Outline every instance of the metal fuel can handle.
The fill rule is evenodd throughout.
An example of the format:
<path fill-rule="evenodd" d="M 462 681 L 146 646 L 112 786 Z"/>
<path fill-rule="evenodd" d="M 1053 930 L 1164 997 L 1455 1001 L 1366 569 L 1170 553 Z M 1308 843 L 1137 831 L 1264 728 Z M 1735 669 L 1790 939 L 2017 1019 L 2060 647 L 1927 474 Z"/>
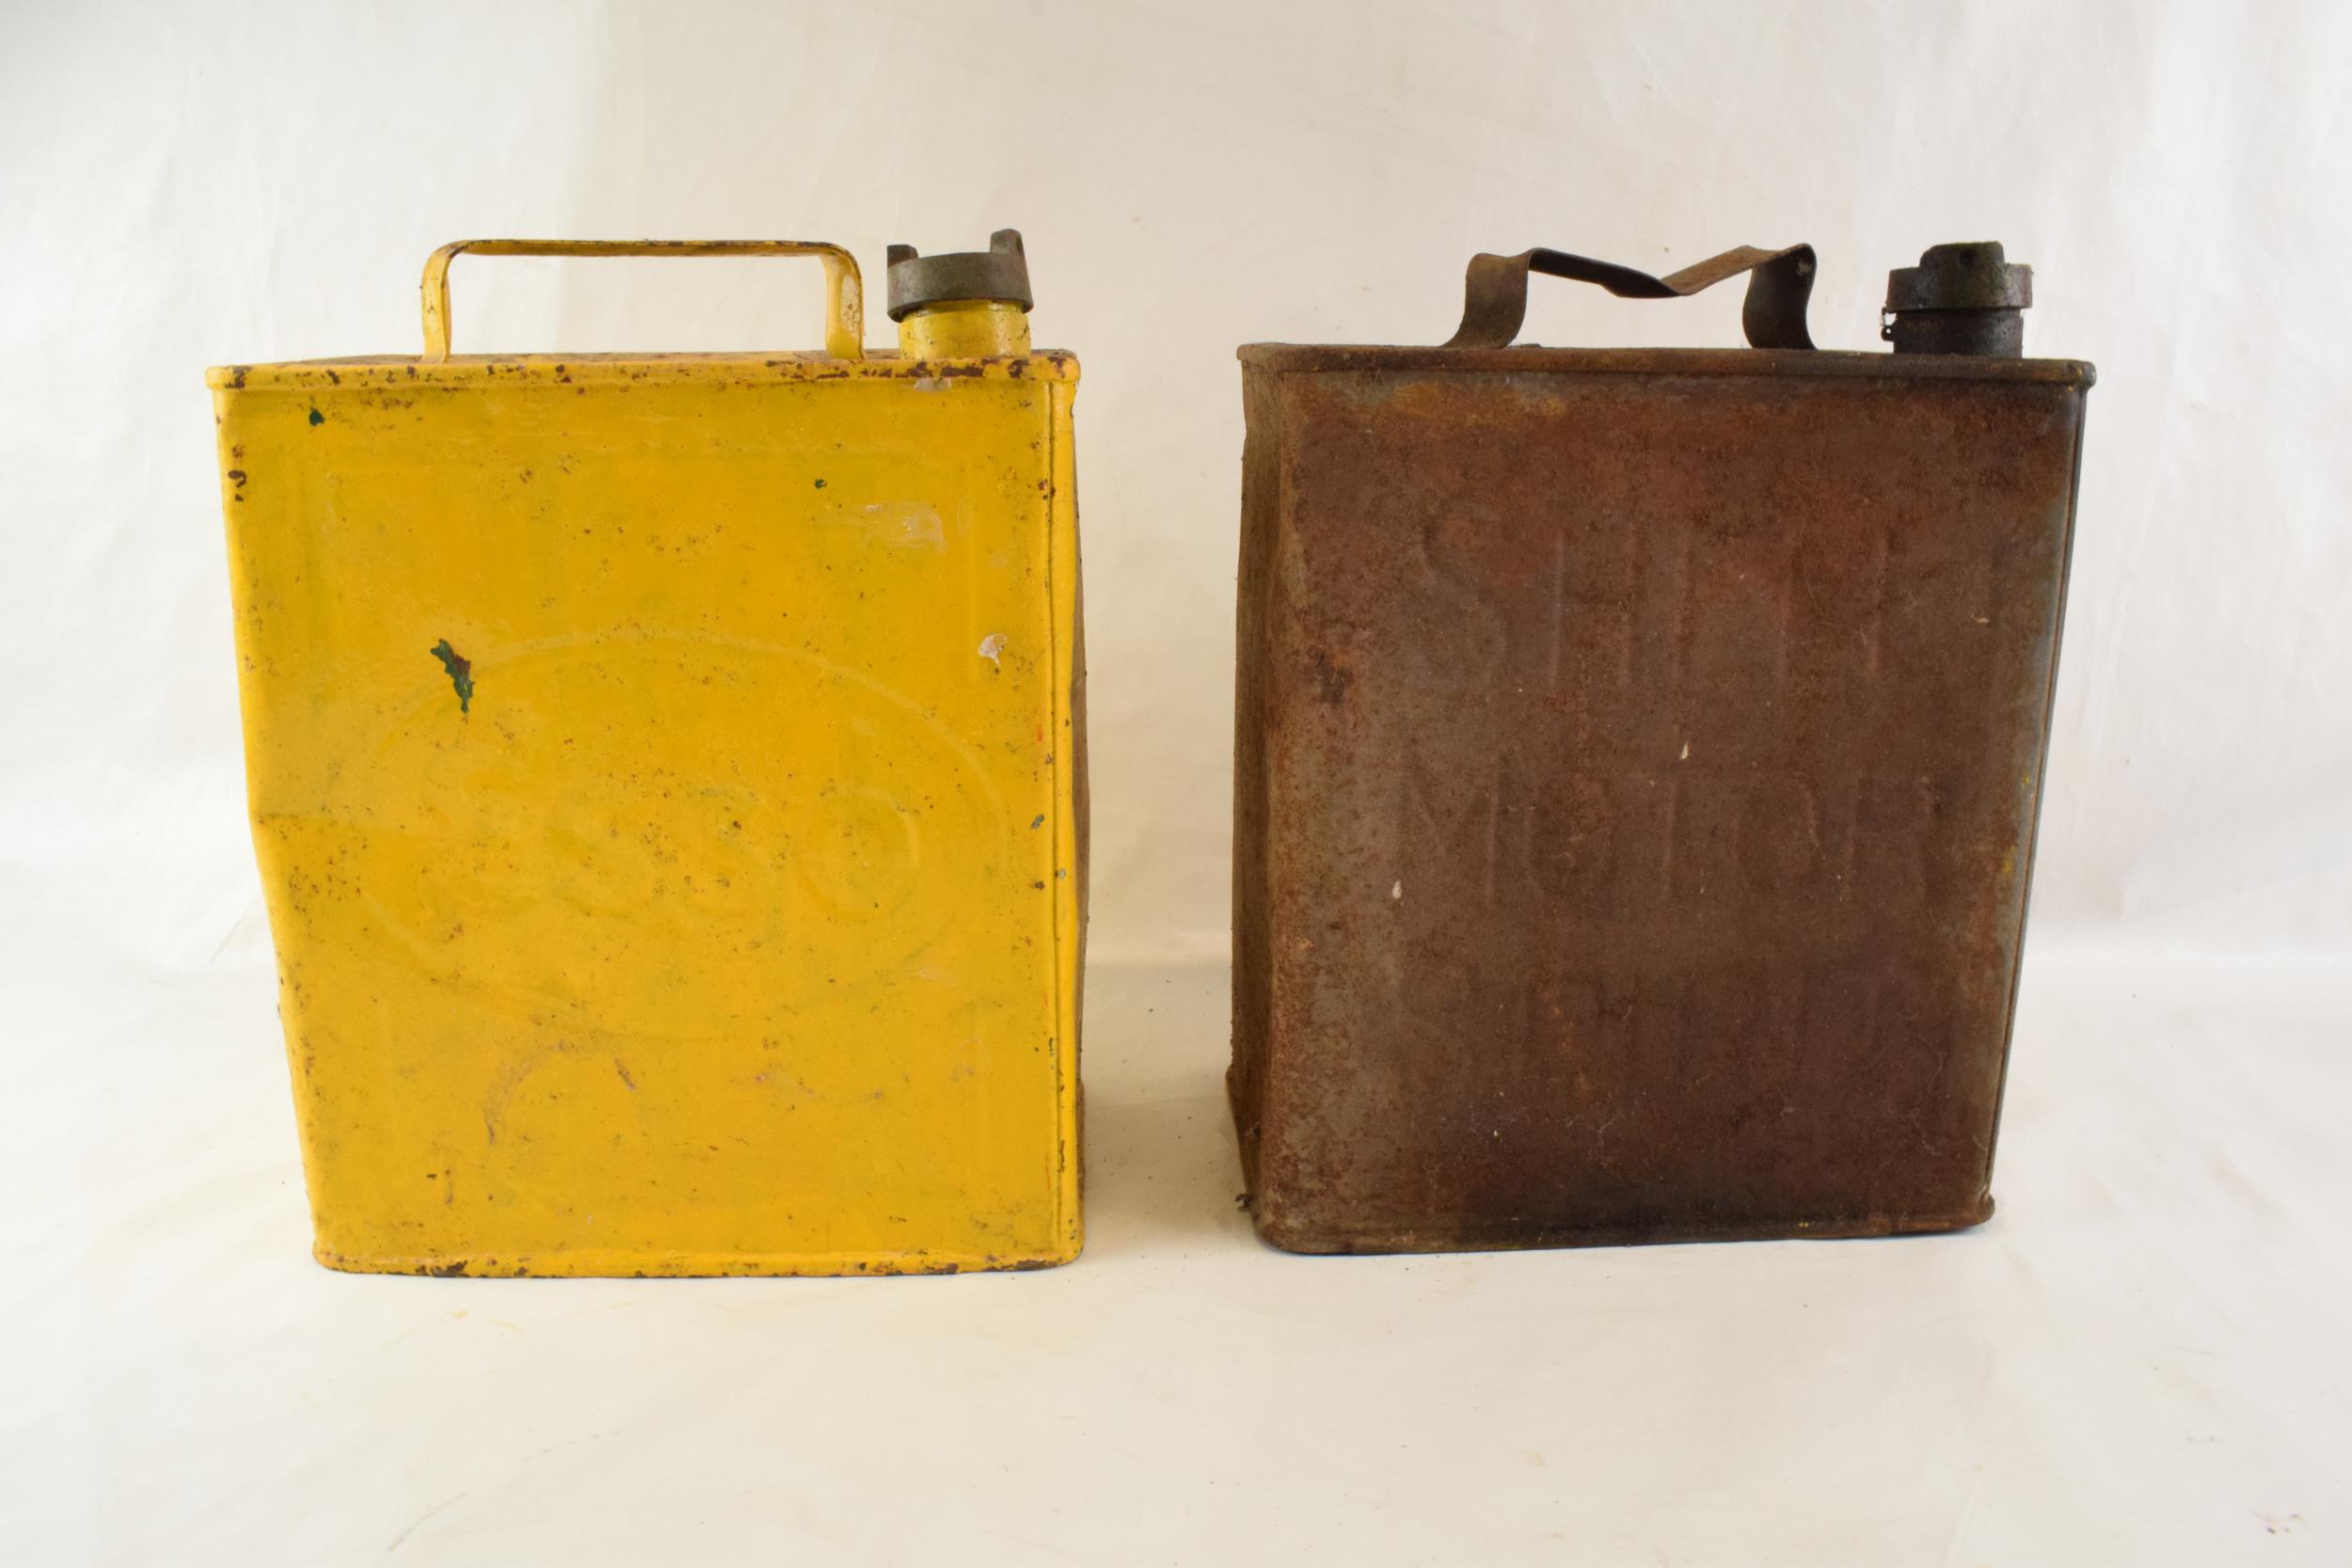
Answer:
<path fill-rule="evenodd" d="M 1743 272 L 1751 275 L 1741 318 L 1747 341 L 1755 349 L 1813 349 L 1806 323 L 1806 309 L 1816 272 L 1815 251 L 1806 244 L 1777 250 L 1740 246 L 1661 278 L 1618 264 L 1541 247 L 1506 257 L 1482 252 L 1468 263 L 1464 317 L 1455 334 L 1442 346 L 1450 348 L 1502 348 L 1510 346 L 1523 325 L 1530 273 L 1597 284 L 1620 298 L 1684 298 Z"/>
<path fill-rule="evenodd" d="M 446 363 L 451 354 L 450 265 L 458 255 L 557 257 L 561 258 L 755 256 L 815 256 L 822 261 L 826 275 L 825 351 L 832 357 L 856 361 L 864 357 L 862 277 L 854 257 L 843 247 L 829 243 L 761 240 L 699 241 L 558 241 L 501 239 L 461 241 L 441 246 L 427 259 L 421 278 L 423 363 Z"/>

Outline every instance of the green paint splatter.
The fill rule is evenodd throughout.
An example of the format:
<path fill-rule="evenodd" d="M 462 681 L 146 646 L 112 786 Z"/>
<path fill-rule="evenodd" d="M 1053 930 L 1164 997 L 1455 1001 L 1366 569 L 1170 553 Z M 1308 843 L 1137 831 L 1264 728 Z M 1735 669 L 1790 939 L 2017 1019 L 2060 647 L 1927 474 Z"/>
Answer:
<path fill-rule="evenodd" d="M 309 423 L 314 427 L 325 423 L 325 415 L 313 406 L 309 412 Z"/>
<path fill-rule="evenodd" d="M 447 640 L 443 639 L 428 651 L 440 661 L 452 681 L 453 689 L 460 700 L 461 714 L 469 711 L 474 685 L 470 673 L 470 662 L 455 651 Z"/>
<path fill-rule="evenodd" d="M 826 487 L 827 483 L 826 479 L 818 478 L 815 480 L 815 488 L 822 488 Z"/>

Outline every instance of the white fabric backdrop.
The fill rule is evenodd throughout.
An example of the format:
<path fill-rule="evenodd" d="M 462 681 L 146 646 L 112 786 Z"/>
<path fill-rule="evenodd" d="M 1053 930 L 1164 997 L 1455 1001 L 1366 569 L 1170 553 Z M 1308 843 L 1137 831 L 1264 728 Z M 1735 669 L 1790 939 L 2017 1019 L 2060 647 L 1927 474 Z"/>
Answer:
<path fill-rule="evenodd" d="M 2195 1235 L 2216 1249 L 2130 1271 L 2182 1242 L 2144 1210 L 2124 1248 L 2112 1204 L 2038 1188 L 2042 1226 L 1958 1243 L 2117 1259 L 2065 1321 L 2086 1337 L 2130 1318 L 2160 1378 L 2170 1355 L 2245 1354 L 2201 1384 L 2235 1485 L 2189 1528 L 2187 1474 L 2138 1492 L 2090 1456 L 2116 1436 L 2035 1398 L 1936 1463 L 2014 1468 L 2034 1453 L 2143 1521 L 2106 1541 L 2122 1557 L 2211 1557 L 2245 1550 L 2352 1552 L 2352 1494 L 2307 1475 L 2254 1500 L 2291 1455 L 2352 1446 L 2343 1353 L 2317 1335 L 2347 1284 L 2343 1162 L 2312 1107 L 2351 1085 L 2341 967 L 2352 961 L 2352 356 L 2351 6 L 2154 4 L 1184 5 L 74 4 L 0 5 L 0 1032 L 14 1090 L 5 1108 L 7 1380 L 39 1394 L 1 1413 L 15 1541 L 38 1558 L 171 1556 L 177 1519 L 194 1555 L 227 1560 L 365 1555 L 316 1519 L 110 1508 L 134 1464 L 151 1505 L 180 1431 L 264 1450 L 254 1432 L 190 1424 L 170 1376 L 226 1354 L 254 1376 L 186 1399 L 268 1385 L 293 1412 L 327 1394 L 262 1378 L 253 1314 L 307 1323 L 462 1311 L 464 1300 L 351 1293 L 309 1268 L 269 1004 L 267 941 L 246 832 L 207 364 L 415 349 L 417 268 L 435 244 L 477 235 L 832 238 L 879 278 L 885 242 L 961 249 L 1010 224 L 1027 236 L 1040 342 L 1076 350 L 1093 731 L 1096 963 L 1217 962 L 1226 947 L 1233 542 L 1241 431 L 1234 344 L 1252 340 L 1434 342 L 1452 329 L 1468 255 L 1545 243 L 1663 271 L 1735 244 L 1819 245 L 1815 333 L 1829 347 L 1873 347 L 1883 273 L 1936 241 L 1997 238 L 2038 269 L 2028 349 L 2097 362 L 2028 970 L 2121 977 L 2069 1026 L 2158 1111 L 2085 1123 L 2053 1086 L 2100 1094 L 2096 1077 L 2016 1075 L 2050 1142 L 2004 1137 L 2010 1181 L 2074 1156 L 2150 1181 L 2184 1146 L 2218 1164 Z M 721 348 L 813 343 L 815 280 L 772 264 L 467 261 L 457 277 L 461 348 Z M 1945 1550 L 2077 1560 L 2101 1540 L 1941 1481 L 1916 1494 L 1860 1470 L 1900 1529 L 1812 1537 L 1811 1560 L 1925 1560 Z M 1096 1162 L 1137 1157 L 1104 1141 L 1184 1105 L 1212 1128 L 1221 1032 L 1210 982 L 1157 1059 L 1089 1020 Z M 1539 284 L 1529 334 L 1549 343 L 1735 343 L 1737 293 L 1659 305 Z M 1608 1265 L 1661 1292 L 1737 1291 L 1779 1321 L 1752 1259 L 1782 1253 L 1671 1251 Z M 2194 1299 L 2262 1237 L 2277 1347 L 2234 1295 L 2197 1328 L 2131 1317 L 2152 1291 Z M 1768 1556 L 1756 1536 L 1659 1527 L 1479 1544 L 1473 1556 L 1670 1543 L 1698 1556 Z M 1097 1187 L 1095 1278 L 1206 1293 L 1160 1263 L 1121 1277 L 1121 1215 L 1168 1246 L 1168 1217 Z M 1891 1259 L 1886 1310 L 1934 1313 L 1938 1259 L 2000 1259 L 1929 1245 L 1821 1255 Z M 2178 1140 L 2224 1085 L 2278 1081 L 2296 1101 L 2275 1128 L 2249 1099 L 2224 1143 Z M 1233 1256 L 1237 1335 L 1262 1288 L 1331 1307 L 1223 1226 Z M 1546 1310 L 1526 1260 L 1470 1259 L 1437 1276 Z M 2219 977 L 2202 1003 L 2134 1009 L 2135 974 Z M 1447 1555 L 1391 1515 L 1337 1560 Z M 501 1318 L 585 1310 L 581 1294 L 496 1292 Z M 1618 1455 L 1654 1510 L 1699 1481 Z M 2291 1018 L 2220 1002 L 2295 975 Z M 1202 1130 L 1194 1190 L 1220 1200 L 1221 1134 Z M 439 1497 L 393 1493 L 371 1552 Z M 975 1282 L 958 1301 L 986 1323 L 1026 1303 Z M 1296 1479 L 1293 1502 L 1335 1516 L 1353 1494 Z M 1248 1555 L 1165 1526 L 1168 1557 Z M 2027 1337 L 2056 1310 L 2027 1291 L 2004 1330 Z M 1445 1322 L 1423 1290 L 1399 1322 Z"/>

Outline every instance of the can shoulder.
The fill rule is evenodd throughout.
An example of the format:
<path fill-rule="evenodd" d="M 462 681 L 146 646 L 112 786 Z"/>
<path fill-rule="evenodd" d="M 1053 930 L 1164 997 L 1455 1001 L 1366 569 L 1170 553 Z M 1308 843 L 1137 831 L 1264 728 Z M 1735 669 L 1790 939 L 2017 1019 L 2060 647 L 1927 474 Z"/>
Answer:
<path fill-rule="evenodd" d="M 1937 380 L 2058 384 L 2086 389 L 2095 382 L 2095 367 L 2083 360 L 1818 350 L 1672 348 L 1569 348 L 1525 344 L 1498 349 L 1367 344 L 1311 344 L 1259 342 L 1240 345 L 1235 355 L 1247 371 L 1278 374 L 1377 373 L 1604 375 L 1629 374 L 1719 377 Z"/>
<path fill-rule="evenodd" d="M 1074 353 L 1049 348 L 1025 355 L 980 358 L 908 358 L 891 351 L 874 351 L 858 359 L 838 358 L 819 353 L 695 354 L 469 355 L 431 362 L 406 356 L 360 356 L 297 361 L 230 364 L 208 369 L 205 382 L 217 393 L 278 389 L 310 391 L 329 388 L 454 388 L 529 385 L 607 386 L 690 383 L 770 384 L 791 382 L 886 381 L 952 382 L 957 380 L 1075 382 L 1081 372 Z"/>

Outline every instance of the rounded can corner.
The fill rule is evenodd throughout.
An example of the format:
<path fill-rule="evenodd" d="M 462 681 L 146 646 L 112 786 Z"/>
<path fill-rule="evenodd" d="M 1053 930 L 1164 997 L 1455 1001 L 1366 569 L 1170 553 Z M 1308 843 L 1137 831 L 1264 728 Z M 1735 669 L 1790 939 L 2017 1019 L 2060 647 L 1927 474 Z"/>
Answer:
<path fill-rule="evenodd" d="M 1283 1212 L 1279 1204 L 1269 1202 L 1263 1192 L 1249 1195 L 1249 1211 L 1253 1230 L 1263 1243 L 1277 1250 L 1295 1255 L 1326 1256 L 1350 1251 L 1346 1240 L 1327 1227 Z"/>

